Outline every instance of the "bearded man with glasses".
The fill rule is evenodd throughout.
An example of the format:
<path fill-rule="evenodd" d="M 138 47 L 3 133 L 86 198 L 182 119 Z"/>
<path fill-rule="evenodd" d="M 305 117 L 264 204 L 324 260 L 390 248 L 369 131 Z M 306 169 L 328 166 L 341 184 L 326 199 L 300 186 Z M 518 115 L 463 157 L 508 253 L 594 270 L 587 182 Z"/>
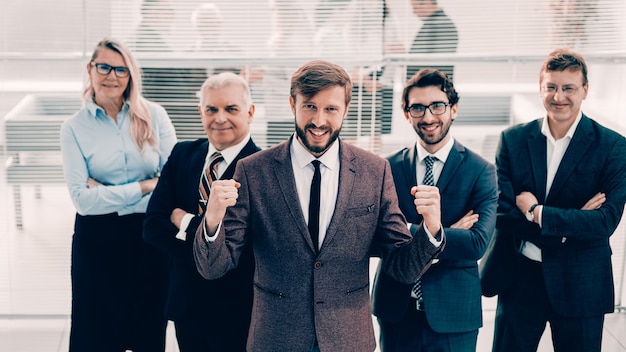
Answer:
<path fill-rule="evenodd" d="M 401 210 L 410 224 L 422 224 L 427 216 L 423 210 L 430 203 L 441 201 L 439 221 L 449 243 L 438 256 L 437 260 L 415 284 L 402 284 L 378 268 L 373 291 L 373 311 L 379 321 L 381 351 L 435 351 L 476 352 L 478 330 L 482 325 L 481 292 L 477 262 L 485 251 L 495 227 L 497 196 L 495 169 L 493 165 L 452 138 L 450 128 L 457 116 L 459 97 L 449 77 L 439 70 L 429 68 L 418 71 L 406 84 L 401 97 L 405 119 L 414 129 L 418 137 L 416 143 L 397 152 L 388 158 L 390 163 Z"/>

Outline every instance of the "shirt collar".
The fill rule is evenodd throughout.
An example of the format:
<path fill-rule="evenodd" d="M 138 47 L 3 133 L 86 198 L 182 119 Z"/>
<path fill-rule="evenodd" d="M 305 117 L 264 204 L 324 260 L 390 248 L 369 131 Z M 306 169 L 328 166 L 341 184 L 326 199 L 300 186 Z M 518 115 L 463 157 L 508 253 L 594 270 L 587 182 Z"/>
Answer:
<path fill-rule="evenodd" d="M 300 168 L 304 168 L 314 160 L 318 160 L 328 168 L 331 170 L 338 170 L 339 162 L 339 139 L 337 139 L 323 155 L 318 158 L 316 158 L 298 141 L 295 133 L 293 134 L 291 145 L 291 154 Z"/>
<path fill-rule="evenodd" d="M 418 158 L 418 162 L 422 162 L 424 158 L 430 155 L 434 156 L 443 163 L 445 163 L 454 144 L 454 139 L 452 136 L 447 143 L 441 148 L 433 154 L 431 154 L 419 143 L 419 139 L 416 143 L 417 152 Z"/>
<path fill-rule="evenodd" d="M 582 111 L 579 111 L 578 115 L 575 120 L 566 133 L 564 137 L 565 138 L 566 137 L 570 139 L 572 138 L 577 127 L 582 118 Z M 548 122 L 548 118 L 549 117 L 545 116 L 542 122 L 541 133 L 546 136 L 548 140 L 555 141 L 555 140 L 551 133 L 550 132 Z"/>
<path fill-rule="evenodd" d="M 249 133 L 241 142 L 240 142 L 223 150 L 219 151 L 227 164 L 230 165 L 237 156 L 249 141 L 251 137 Z M 213 144 L 209 143 L 208 152 L 206 159 L 209 160 L 214 153 L 218 151 Z"/>
<path fill-rule="evenodd" d="M 105 117 L 107 116 L 105 110 L 94 102 L 93 98 L 87 102 L 86 107 L 92 116 L 97 117 Z M 130 107 L 129 102 L 125 101 L 120 111 L 124 116 L 127 111 L 128 111 Z"/>

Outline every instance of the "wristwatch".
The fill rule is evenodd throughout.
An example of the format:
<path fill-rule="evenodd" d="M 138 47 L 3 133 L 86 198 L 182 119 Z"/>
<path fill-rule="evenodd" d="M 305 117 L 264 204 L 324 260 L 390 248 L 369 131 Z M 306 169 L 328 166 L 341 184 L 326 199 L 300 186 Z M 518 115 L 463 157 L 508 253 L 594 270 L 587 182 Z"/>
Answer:
<path fill-rule="evenodd" d="M 533 204 L 529 209 L 526 214 L 525 214 L 528 221 L 533 222 L 534 222 L 534 212 L 533 214 L 534 209 L 539 205 L 537 204 Z"/>

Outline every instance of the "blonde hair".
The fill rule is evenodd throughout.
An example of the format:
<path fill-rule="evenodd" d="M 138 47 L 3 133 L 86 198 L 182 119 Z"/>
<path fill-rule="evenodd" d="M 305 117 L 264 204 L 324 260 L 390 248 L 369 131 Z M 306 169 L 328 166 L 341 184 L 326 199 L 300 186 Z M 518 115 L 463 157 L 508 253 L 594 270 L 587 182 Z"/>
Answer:
<path fill-rule="evenodd" d="M 101 50 L 106 49 L 112 50 L 120 54 L 123 58 L 130 72 L 129 84 L 123 94 L 123 98 L 129 105 L 130 131 L 132 137 L 143 154 L 147 142 L 158 150 L 157 142 L 152 130 L 152 117 L 148 109 L 146 101 L 141 94 L 141 72 L 131 52 L 125 45 L 120 42 L 110 38 L 103 38 L 96 46 L 90 60 L 91 63 L 97 58 Z M 85 103 L 95 100 L 95 91 L 89 76 L 83 96 Z"/>

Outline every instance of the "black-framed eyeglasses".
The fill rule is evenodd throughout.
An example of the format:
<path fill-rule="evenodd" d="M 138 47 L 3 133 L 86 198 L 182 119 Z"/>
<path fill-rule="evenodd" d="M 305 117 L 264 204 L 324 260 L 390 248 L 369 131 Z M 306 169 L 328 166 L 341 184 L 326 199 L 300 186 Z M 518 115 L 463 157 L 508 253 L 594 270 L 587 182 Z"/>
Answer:
<path fill-rule="evenodd" d="M 566 96 L 571 96 L 576 93 L 576 92 L 580 87 L 575 86 L 571 85 L 565 85 L 561 87 L 560 88 L 561 92 Z M 542 87 L 543 91 L 547 94 L 552 95 L 556 94 L 559 89 L 559 87 L 555 85 L 549 84 Z"/>
<path fill-rule="evenodd" d="M 96 72 L 102 75 L 107 75 L 112 71 L 114 72 L 117 77 L 122 78 L 128 77 L 130 73 L 130 71 L 128 67 L 120 66 L 112 66 L 107 64 L 99 63 L 92 62 L 91 64 L 96 67 Z"/>
<path fill-rule="evenodd" d="M 426 109 L 428 109 L 432 115 L 442 115 L 447 111 L 447 107 L 451 104 L 443 102 L 434 102 L 426 106 L 421 104 L 414 104 L 405 109 L 411 117 L 416 118 L 420 118 L 424 116 L 426 112 Z"/>

